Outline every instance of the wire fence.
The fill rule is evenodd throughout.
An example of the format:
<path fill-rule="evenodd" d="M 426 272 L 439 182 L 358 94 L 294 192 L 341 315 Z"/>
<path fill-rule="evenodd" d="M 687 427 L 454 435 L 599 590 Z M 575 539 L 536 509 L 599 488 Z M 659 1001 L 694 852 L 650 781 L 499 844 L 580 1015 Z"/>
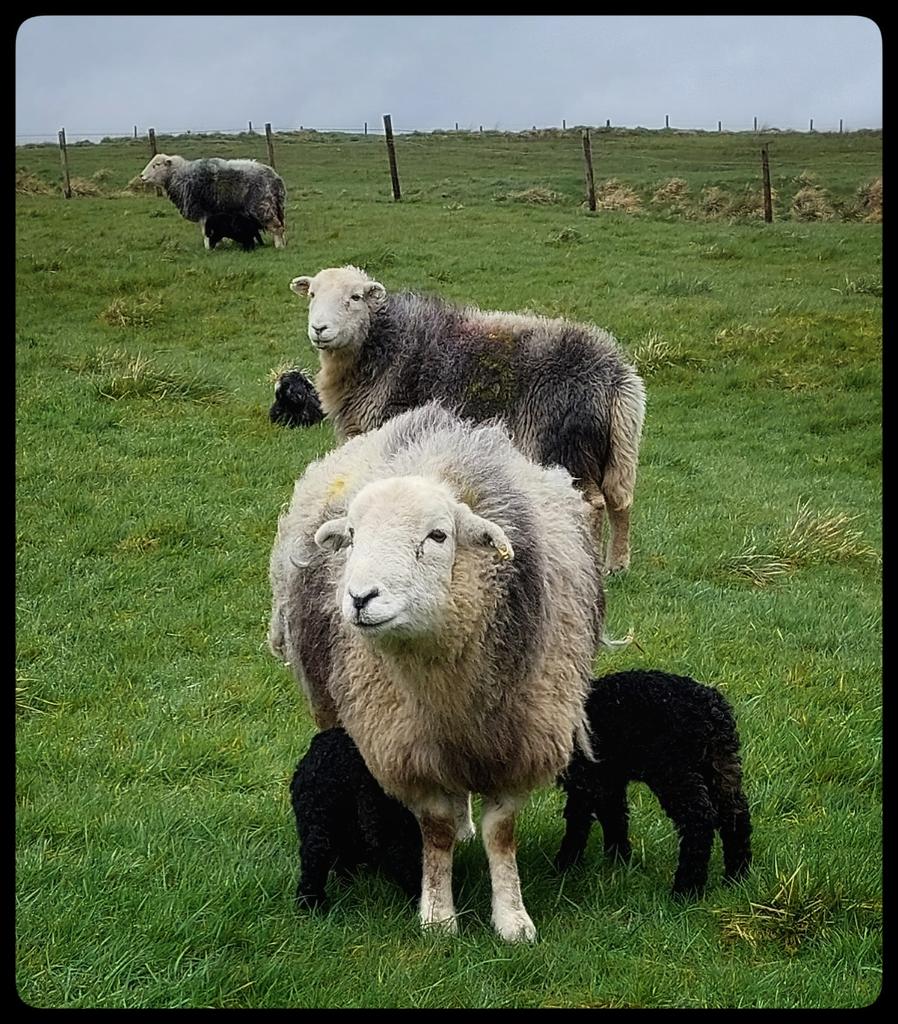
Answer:
<path fill-rule="evenodd" d="M 805 128 L 781 128 L 756 118 L 750 123 L 716 121 L 712 123 L 688 126 L 671 124 L 668 116 L 664 123 L 650 126 L 617 124 L 606 118 L 594 125 L 569 124 L 564 120 L 559 124 L 548 125 L 524 124 L 519 125 L 455 123 L 443 126 L 418 127 L 393 125 L 393 133 L 397 135 L 420 134 L 470 134 L 493 133 L 524 134 L 528 132 L 576 131 L 588 126 L 593 131 L 614 129 L 632 131 L 727 132 L 789 133 L 841 133 L 859 131 L 881 130 L 881 126 L 851 125 L 840 119 L 836 121 L 819 121 L 810 117 Z M 382 136 L 386 133 L 380 119 L 355 126 L 301 125 L 270 127 L 273 134 L 315 133 Z M 146 138 L 147 129 L 134 125 L 126 130 L 84 131 L 66 129 L 67 143 L 112 141 Z M 156 129 L 156 136 L 165 136 L 265 134 L 262 122 L 249 122 L 243 127 L 228 127 Z M 56 143 L 58 131 L 16 133 L 15 146 Z"/>

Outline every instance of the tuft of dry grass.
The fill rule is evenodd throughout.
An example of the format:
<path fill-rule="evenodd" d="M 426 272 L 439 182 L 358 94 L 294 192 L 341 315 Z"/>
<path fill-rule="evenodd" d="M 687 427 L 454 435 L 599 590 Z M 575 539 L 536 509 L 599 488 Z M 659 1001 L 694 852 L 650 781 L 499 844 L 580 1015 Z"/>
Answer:
<path fill-rule="evenodd" d="M 186 373 L 180 369 L 161 366 L 139 352 L 133 353 L 122 350 L 101 349 L 67 365 L 76 372 L 92 376 L 95 389 L 101 397 L 117 401 L 124 398 L 180 399 L 201 402 L 217 402 L 227 396 L 227 390 L 209 382 L 196 373 Z"/>
<path fill-rule="evenodd" d="M 95 180 L 79 177 L 70 177 L 70 185 L 73 196 L 78 197 L 93 198 L 102 196 L 103 192 Z"/>
<path fill-rule="evenodd" d="M 790 209 L 790 216 L 794 219 L 802 221 L 822 221 L 834 219 L 834 211 L 828 195 L 824 189 L 816 185 L 806 185 L 797 192 L 793 197 Z"/>
<path fill-rule="evenodd" d="M 864 541 L 861 532 L 850 525 L 858 518 L 831 507 L 821 512 L 813 512 L 808 501 L 800 501 L 794 518 L 790 526 L 780 532 L 766 549 L 759 551 L 756 542 L 747 543 L 742 552 L 735 556 L 721 559 L 716 566 L 716 575 L 746 580 L 757 587 L 765 587 L 808 565 L 837 563 L 857 559 L 879 559 L 878 553 Z"/>
<path fill-rule="evenodd" d="M 881 917 L 881 903 L 874 901 L 847 901 L 837 892 L 814 885 L 806 868 L 800 864 L 789 876 L 777 869 L 777 888 L 768 898 L 758 902 L 749 901 L 747 910 L 725 908 L 712 911 L 719 921 L 721 936 L 725 942 L 747 942 L 754 950 L 763 942 L 770 942 L 780 946 L 788 956 L 794 956 L 806 940 L 826 938 L 835 912 L 859 912 L 872 917 Z"/>
<path fill-rule="evenodd" d="M 622 211 L 630 214 L 638 212 L 641 208 L 641 200 L 637 192 L 633 188 L 613 178 L 602 183 L 596 191 L 596 201 L 597 209 Z"/>
<path fill-rule="evenodd" d="M 580 243 L 584 240 L 584 236 L 577 229 L 568 227 L 563 229 L 556 234 L 550 236 L 547 240 L 548 244 L 555 245 L 560 245 Z"/>
<path fill-rule="evenodd" d="M 688 183 L 682 178 L 672 178 L 659 186 L 652 195 L 651 203 L 659 205 L 667 205 L 681 208 L 689 198 L 689 190 Z"/>
<path fill-rule="evenodd" d="M 135 298 L 119 297 L 113 300 L 99 315 L 100 320 L 112 326 L 129 328 L 136 327 L 144 328 L 152 325 L 157 315 L 162 309 L 162 303 L 157 299 L 153 299 L 144 293 Z"/>
<path fill-rule="evenodd" d="M 511 191 L 494 196 L 494 202 L 513 202 L 534 205 L 548 205 L 561 203 L 565 200 L 563 195 L 546 187 L 539 186 L 519 191 Z"/>
<path fill-rule="evenodd" d="M 882 177 L 879 176 L 858 187 L 856 194 L 859 208 L 865 221 L 878 223 L 882 222 Z"/>
<path fill-rule="evenodd" d="M 665 366 L 675 365 L 683 360 L 683 354 L 681 346 L 672 344 L 657 332 L 652 331 L 631 349 L 631 358 L 639 373 L 648 375 Z"/>
<path fill-rule="evenodd" d="M 832 507 L 818 513 L 811 510 L 809 502 L 799 502 L 794 522 L 789 530 L 781 536 L 778 547 L 783 557 L 797 567 L 817 563 L 832 563 L 855 559 L 877 558 L 877 552 L 862 540 L 862 532 L 850 526 L 859 516 L 851 516 Z"/>
<path fill-rule="evenodd" d="M 55 194 L 58 189 L 32 173 L 21 170 L 17 170 L 16 175 L 16 193 L 30 195 L 48 195 Z"/>
<path fill-rule="evenodd" d="M 728 197 L 724 190 L 717 186 L 711 186 L 703 189 L 701 193 L 699 204 L 699 209 L 704 216 L 712 218 L 724 215 L 727 209 L 729 201 Z"/>

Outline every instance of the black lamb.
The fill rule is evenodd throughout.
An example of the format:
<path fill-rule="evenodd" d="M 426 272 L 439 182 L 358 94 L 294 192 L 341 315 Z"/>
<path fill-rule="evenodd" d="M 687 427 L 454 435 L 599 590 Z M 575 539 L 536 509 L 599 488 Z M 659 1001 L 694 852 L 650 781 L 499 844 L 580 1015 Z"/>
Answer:
<path fill-rule="evenodd" d="M 285 371 L 278 376 L 274 389 L 274 401 L 269 410 L 269 418 L 272 423 L 292 427 L 314 425 L 324 419 L 319 397 L 311 378 L 303 369 L 294 368 Z"/>
<path fill-rule="evenodd" d="M 250 216 L 237 213 L 216 213 L 207 217 L 204 226 L 204 230 L 209 242 L 209 247 L 214 248 L 222 238 L 229 238 L 239 243 L 245 251 L 250 251 L 257 245 L 263 245 L 261 234 L 262 228 L 258 220 Z"/>
<path fill-rule="evenodd" d="M 749 869 L 751 858 L 749 809 L 741 787 L 740 744 L 732 709 L 720 691 L 689 678 L 655 670 L 631 670 L 594 679 L 586 705 L 595 756 L 593 763 L 577 752 L 557 783 L 568 793 L 564 814 L 568 826 L 554 863 L 562 872 L 582 858 L 593 820 L 602 824 L 605 854 L 629 861 L 627 782 L 640 780 L 650 787 L 679 833 L 679 859 L 672 890 L 675 896 L 699 895 L 705 886 L 715 830 L 719 831 L 723 848 L 724 876 L 728 881 L 743 876 Z"/>
<path fill-rule="evenodd" d="M 422 836 L 417 820 L 403 804 L 386 794 L 372 776 L 354 742 L 343 728 L 336 727 L 316 733 L 307 752 L 298 763 L 291 784 L 291 798 L 296 820 L 301 867 L 296 897 L 298 907 L 323 910 L 327 905 L 325 885 L 331 870 L 345 880 L 361 863 L 379 869 L 396 883 L 411 897 L 420 897 L 422 874 Z"/>

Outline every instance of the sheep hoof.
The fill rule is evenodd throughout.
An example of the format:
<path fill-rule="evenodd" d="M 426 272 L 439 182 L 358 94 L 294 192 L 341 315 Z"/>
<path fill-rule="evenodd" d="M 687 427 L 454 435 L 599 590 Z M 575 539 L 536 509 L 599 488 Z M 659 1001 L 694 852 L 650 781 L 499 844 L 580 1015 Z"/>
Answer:
<path fill-rule="evenodd" d="M 458 931 L 457 917 L 453 916 L 437 920 L 426 920 L 422 919 L 422 927 L 425 932 L 442 933 L 449 935 L 456 935 Z"/>
<path fill-rule="evenodd" d="M 492 920 L 496 931 L 503 940 L 510 942 L 532 942 L 536 940 L 537 934 L 534 924 L 527 913 L 523 909 L 515 911 L 509 911 L 497 913 Z"/>

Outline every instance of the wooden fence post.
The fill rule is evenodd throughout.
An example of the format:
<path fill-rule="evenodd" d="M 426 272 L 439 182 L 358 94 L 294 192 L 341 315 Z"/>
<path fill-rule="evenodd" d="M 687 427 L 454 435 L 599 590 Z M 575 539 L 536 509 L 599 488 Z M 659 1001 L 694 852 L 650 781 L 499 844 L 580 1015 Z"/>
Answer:
<path fill-rule="evenodd" d="M 810 118 L 809 123 L 809 131 L 812 132 L 814 131 L 813 122 L 813 118 Z"/>
<path fill-rule="evenodd" d="M 564 118 L 562 121 L 562 129 L 565 130 L 566 130 L 566 121 Z"/>
<path fill-rule="evenodd" d="M 768 155 L 768 142 L 761 147 L 764 199 L 764 218 L 766 223 L 772 223 L 773 217 L 770 177 Z"/>
<path fill-rule="evenodd" d="M 72 197 L 67 159 L 67 153 L 65 133 L 64 128 L 59 130 L 58 137 L 62 169 L 63 173 L 63 193 L 66 200 Z"/>
<path fill-rule="evenodd" d="M 458 128 L 459 128 L 458 122 L 455 122 L 455 129 L 456 133 L 458 132 Z"/>
<path fill-rule="evenodd" d="M 755 115 L 753 125 L 753 129 L 756 133 L 757 131 L 757 118 Z"/>
<path fill-rule="evenodd" d="M 253 132 L 252 123 L 251 119 L 249 122 L 248 120 L 248 133 L 252 134 Z"/>
<path fill-rule="evenodd" d="M 665 114 L 665 128 L 669 128 L 669 115 Z"/>
<path fill-rule="evenodd" d="M 606 128 L 610 128 L 611 127 L 611 123 L 610 119 L 606 119 Z"/>
<path fill-rule="evenodd" d="M 155 130 L 153 127 L 148 129 L 148 136 L 151 158 L 157 155 L 157 150 Z M 162 197 L 162 191 L 161 187 L 157 185 L 156 188 L 156 193 L 157 197 Z"/>
<path fill-rule="evenodd" d="M 722 123 L 719 119 L 718 124 L 718 132 L 721 132 L 722 130 Z"/>
<path fill-rule="evenodd" d="M 383 118 L 390 170 L 392 189 L 394 201 L 401 201 L 401 196 L 396 159 L 393 135 L 391 115 L 386 113 Z"/>
<path fill-rule="evenodd" d="M 271 130 L 271 123 L 265 123 L 265 129 L 268 157 L 268 162 L 272 169 L 276 169 L 275 165 L 273 144 Z"/>
<path fill-rule="evenodd" d="M 588 128 L 582 131 L 582 142 L 586 176 L 587 194 L 588 207 L 591 212 L 596 212 L 596 199 L 594 183 L 592 159 L 590 138 Z"/>
<path fill-rule="evenodd" d="M 138 136 L 138 132 L 137 125 L 133 125 L 133 136 L 134 140 L 137 140 Z"/>
<path fill-rule="evenodd" d="M 843 120 L 844 119 L 840 118 L 839 125 L 839 133 L 841 134 L 843 131 Z"/>

